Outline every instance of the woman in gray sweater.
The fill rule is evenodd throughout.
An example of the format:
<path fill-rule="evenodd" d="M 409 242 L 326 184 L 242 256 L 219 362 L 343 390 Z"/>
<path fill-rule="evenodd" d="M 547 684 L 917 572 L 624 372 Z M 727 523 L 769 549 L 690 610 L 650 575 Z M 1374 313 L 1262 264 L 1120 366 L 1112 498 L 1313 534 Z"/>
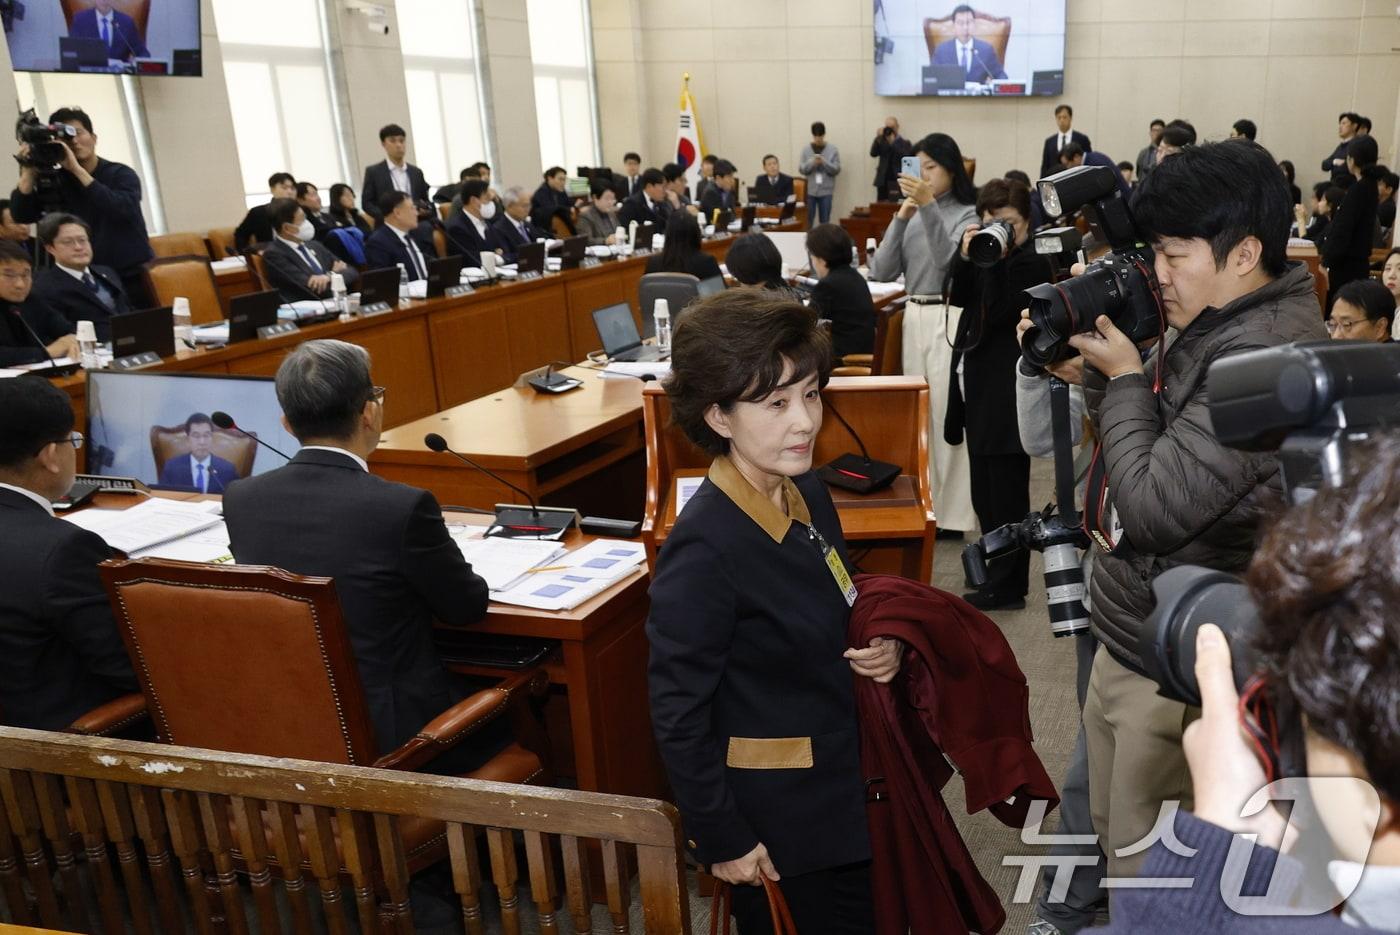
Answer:
<path fill-rule="evenodd" d="M 869 279 L 891 283 L 903 273 L 905 292 L 910 296 L 904 319 L 902 372 L 926 377 L 930 388 L 930 480 L 939 531 L 969 532 L 978 528 L 971 500 L 969 462 L 965 443 L 949 444 L 944 436 L 952 367 L 951 337 L 956 334 L 960 310 L 945 308 L 942 299 L 946 274 L 966 228 L 977 221 L 975 209 L 976 192 L 965 169 L 958 143 L 946 134 L 934 133 L 922 138 L 913 149 L 920 163 L 920 176 L 899 175 L 899 185 L 905 198 L 869 263 Z"/>

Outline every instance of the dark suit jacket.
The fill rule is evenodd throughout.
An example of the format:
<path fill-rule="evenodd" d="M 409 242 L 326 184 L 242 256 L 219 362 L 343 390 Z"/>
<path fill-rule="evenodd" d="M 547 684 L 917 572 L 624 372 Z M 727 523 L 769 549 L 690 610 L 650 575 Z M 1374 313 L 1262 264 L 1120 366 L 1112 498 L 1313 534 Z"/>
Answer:
<path fill-rule="evenodd" d="M 361 190 L 361 203 L 365 212 L 375 218 L 379 218 L 378 200 L 384 194 L 395 189 L 387 160 L 376 163 L 367 167 Z M 412 164 L 406 164 L 411 196 L 415 202 L 428 202 L 429 187 L 421 170 Z"/>
<path fill-rule="evenodd" d="M 549 238 L 550 234 L 535 227 L 528 218 L 524 221 L 528 238 L 522 236 L 513 219 L 502 213 L 495 217 L 489 226 L 488 234 L 490 247 L 501 249 L 507 262 L 515 262 L 520 246 L 526 243 L 533 242 L 538 238 Z"/>
<path fill-rule="evenodd" d="M 233 556 L 241 563 L 268 564 L 302 575 L 331 576 L 335 584 L 381 754 L 396 748 L 452 703 L 447 674 L 433 640 L 433 619 L 451 626 L 465 626 L 483 619 L 488 600 L 486 583 L 473 571 L 449 537 L 437 501 L 429 492 L 369 475 L 345 455 L 323 450 L 302 450 L 286 466 L 233 484 L 223 502 Z"/>
<path fill-rule="evenodd" d="M 830 319 L 833 356 L 838 360 L 846 354 L 867 354 L 873 352 L 875 329 L 875 315 L 873 302 L 868 285 L 860 273 L 848 265 L 832 267 L 827 275 L 813 287 L 810 306 L 821 318 Z"/>
<path fill-rule="evenodd" d="M 366 240 L 365 245 L 366 265 L 368 269 L 388 268 L 402 263 L 410 281 L 414 281 L 419 278 L 412 261 L 397 232 L 385 224 L 380 224 Z M 430 244 L 425 244 L 417 228 L 408 234 L 419 247 L 424 264 L 436 257 L 435 248 Z"/>
<path fill-rule="evenodd" d="M 706 188 L 700 202 L 702 224 L 712 224 L 713 213 L 716 209 L 736 211 L 739 207 L 735 192 L 727 192 L 720 189 L 718 185 L 711 185 Z"/>
<path fill-rule="evenodd" d="M 780 172 L 776 184 L 771 182 L 766 174 L 758 175 L 754 185 L 754 202 L 762 204 L 783 204 L 794 193 L 793 178 Z"/>
<path fill-rule="evenodd" d="M 247 248 L 252 242 L 267 243 L 273 239 L 273 230 L 270 212 L 271 202 L 263 205 L 257 205 L 249 209 L 244 218 L 236 228 L 234 233 L 236 248 L 241 251 Z"/>
<path fill-rule="evenodd" d="M 494 252 L 498 245 L 490 223 L 486 224 L 486 235 L 479 234 L 473 221 L 467 217 L 464 211 L 459 211 L 452 214 L 444 223 L 448 244 L 447 249 L 450 254 L 458 254 L 462 256 L 466 267 L 479 267 L 481 252 Z"/>
<path fill-rule="evenodd" d="M 30 301 L 19 308 L 0 299 L 0 366 L 42 362 L 49 358 L 45 346 L 64 334 L 73 333 L 75 327 L 60 314 L 44 304 Z M 45 345 L 40 345 L 24 326 L 26 321 Z"/>
<path fill-rule="evenodd" d="M 876 173 L 873 183 L 886 197 L 892 190 L 897 191 L 898 187 L 896 181 L 899 171 L 900 160 L 904 157 L 912 154 L 912 143 L 900 136 L 890 139 L 886 139 L 882 132 L 874 138 L 869 155 L 878 160 Z"/>
<path fill-rule="evenodd" d="M 94 262 L 115 269 L 130 289 L 132 280 L 143 275 L 142 265 L 153 257 L 141 208 L 141 185 L 138 175 L 128 166 L 99 158 L 92 176 L 93 182 L 85 187 L 69 172 L 59 172 L 60 209 L 77 215 L 90 225 Z M 46 209 L 37 190 L 28 194 L 21 193 L 17 188 L 11 193 L 11 214 L 20 223 L 36 223 Z"/>
<path fill-rule="evenodd" d="M 657 233 L 664 233 L 665 229 L 666 207 L 664 202 L 657 202 L 654 209 L 648 206 L 645 194 L 640 192 L 629 197 L 621 203 L 618 210 L 619 224 L 625 228 L 629 227 L 631 221 L 635 220 L 639 225 L 648 222 L 654 224 Z"/>
<path fill-rule="evenodd" d="M 112 10 L 112 31 L 108 43 L 108 58 L 128 62 L 133 58 L 149 58 L 150 53 L 133 19 L 128 15 L 118 10 Z M 75 13 L 69 31 L 69 37 L 101 39 L 96 8 L 89 8 Z"/>
<path fill-rule="evenodd" d="M 185 454 L 170 458 L 166 461 L 159 474 L 158 484 L 165 486 L 195 488 L 194 474 L 189 455 Z M 229 485 L 240 477 L 233 464 L 226 460 L 211 454 L 208 472 L 209 476 L 207 488 L 210 494 L 224 494 Z"/>
<path fill-rule="evenodd" d="M 1350 140 L 1340 142 L 1331 154 L 1322 161 L 1321 170 L 1330 174 L 1333 184 L 1339 184 L 1344 187 L 1349 185 L 1351 176 L 1350 172 L 1346 165 L 1347 150 L 1350 144 Z M 1338 159 L 1341 163 L 1335 163 Z"/>
<path fill-rule="evenodd" d="M 131 311 L 120 279 L 114 271 L 104 266 L 90 265 L 89 272 L 112 295 L 113 307 L 110 311 L 96 293 L 70 274 L 55 266 L 50 266 L 37 276 L 27 304 L 32 305 L 41 304 L 61 315 L 72 325 L 81 320 L 94 321 L 97 338 L 102 343 L 110 340 L 110 317 Z"/>
<path fill-rule="evenodd" d="M 640 173 L 635 177 L 630 177 L 620 173 L 614 173 L 612 186 L 619 202 L 623 201 L 642 190 L 642 182 Z"/>
<path fill-rule="evenodd" d="M 1043 151 L 1040 177 L 1042 178 L 1063 170 L 1059 160 L 1060 145 L 1059 147 L 1060 134 L 1056 133 L 1045 140 Z M 1087 154 L 1092 148 L 1089 138 L 1079 131 L 1071 130 L 1071 141 L 1079 144 Z"/>
<path fill-rule="evenodd" d="M 316 273 L 306 263 L 302 256 L 280 240 L 274 239 L 262 253 L 269 282 L 287 302 L 328 297 L 332 294 L 328 286 L 324 293 L 314 293 L 307 284 L 307 279 Z M 312 241 L 304 244 L 320 265 L 324 274 L 330 274 L 337 258 L 323 243 Z M 342 272 L 348 291 L 353 291 L 359 277 L 358 271 L 348 264 Z"/>
<path fill-rule="evenodd" d="M 97 535 L 49 515 L 37 504 L 14 491 L 0 490 L 0 579 L 6 583 L 0 589 L 0 721 L 8 725 L 58 731 L 89 710 L 139 688 L 97 571 L 97 565 L 111 556 L 111 550 Z"/>
<path fill-rule="evenodd" d="M 992 79 L 1005 79 L 1007 76 L 992 46 L 986 41 L 974 38 L 972 42 L 972 62 L 966 70 L 966 81 L 985 83 Z M 948 39 L 936 46 L 931 62 L 932 65 L 959 65 L 957 43 L 955 39 Z"/>
<path fill-rule="evenodd" d="M 1378 186 L 1375 178 L 1364 176 L 1348 188 L 1342 203 L 1333 213 L 1326 238 L 1320 250 L 1323 263 L 1333 275 L 1330 279 L 1335 279 L 1338 270 L 1358 268 L 1364 271 L 1369 265 L 1378 205 Z"/>
<path fill-rule="evenodd" d="M 532 196 L 529 218 L 535 226 L 547 230 L 552 230 L 551 219 L 561 209 L 567 214 L 573 200 L 564 192 L 557 192 L 549 187 L 548 183 L 542 183 Z"/>

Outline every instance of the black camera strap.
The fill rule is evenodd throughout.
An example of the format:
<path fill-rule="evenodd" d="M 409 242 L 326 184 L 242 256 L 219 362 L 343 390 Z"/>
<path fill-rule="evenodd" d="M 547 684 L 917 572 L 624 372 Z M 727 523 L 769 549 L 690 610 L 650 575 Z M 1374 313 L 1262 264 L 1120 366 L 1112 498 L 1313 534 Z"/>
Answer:
<path fill-rule="evenodd" d="M 1075 494 L 1076 478 L 1070 421 L 1069 385 L 1058 377 L 1050 376 L 1049 380 L 1057 503 L 1060 514 L 1068 526 L 1078 525 L 1078 512 L 1075 508 Z"/>

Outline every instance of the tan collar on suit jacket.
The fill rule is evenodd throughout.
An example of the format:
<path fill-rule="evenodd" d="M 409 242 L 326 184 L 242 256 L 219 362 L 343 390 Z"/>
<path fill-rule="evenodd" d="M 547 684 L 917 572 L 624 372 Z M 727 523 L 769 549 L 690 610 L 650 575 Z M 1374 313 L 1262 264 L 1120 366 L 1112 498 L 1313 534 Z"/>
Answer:
<path fill-rule="evenodd" d="M 722 455 L 715 458 L 708 471 L 708 479 L 737 505 L 751 519 L 777 543 L 782 543 L 793 520 L 807 526 L 811 525 L 810 511 L 800 491 L 790 478 L 783 478 L 782 488 L 786 512 L 780 511 L 773 503 L 746 480 L 728 456 Z"/>

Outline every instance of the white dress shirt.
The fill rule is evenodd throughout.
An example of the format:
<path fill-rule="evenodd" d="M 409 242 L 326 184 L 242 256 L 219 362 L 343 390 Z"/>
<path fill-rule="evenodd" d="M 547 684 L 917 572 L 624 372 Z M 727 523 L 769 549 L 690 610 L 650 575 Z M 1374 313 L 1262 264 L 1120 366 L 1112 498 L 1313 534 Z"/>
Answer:
<path fill-rule="evenodd" d="M 412 195 L 412 191 L 407 170 L 407 163 L 396 165 L 391 161 L 386 159 L 386 164 L 389 170 L 394 188 L 399 191 Z"/>
<path fill-rule="evenodd" d="M 483 241 L 486 239 L 488 227 L 485 221 L 479 217 L 464 209 L 463 213 L 470 221 Z"/>
<path fill-rule="evenodd" d="M 320 262 L 312 251 L 303 242 L 290 240 L 278 234 L 274 234 L 275 239 L 289 248 L 304 264 L 308 264 L 307 255 L 311 257 L 307 269 L 314 275 L 323 275 L 329 272 Z"/>
<path fill-rule="evenodd" d="M 41 495 L 29 489 L 5 483 L 0 483 L 0 489 L 10 490 L 26 497 L 43 507 L 44 509 L 51 517 L 55 515 L 53 507 L 50 501 Z"/>
<path fill-rule="evenodd" d="M 301 448 L 302 451 L 313 450 L 320 450 L 334 452 L 345 456 L 356 462 L 361 469 L 368 473 L 369 469 L 366 461 L 358 455 L 345 449 L 332 446 L 306 445 Z"/>
<path fill-rule="evenodd" d="M 415 241 L 409 236 L 408 232 L 398 230 L 391 225 L 391 228 L 401 240 L 417 267 L 416 272 L 418 278 L 426 278 L 427 273 L 425 260 Z"/>
<path fill-rule="evenodd" d="M 970 74 L 975 61 L 973 53 L 974 49 L 973 42 L 970 38 L 966 43 L 957 42 L 959 62 L 963 69 L 965 75 Z"/>
<path fill-rule="evenodd" d="M 202 461 L 189 454 L 192 483 L 202 493 L 208 493 L 209 482 L 211 478 L 211 463 L 212 455 L 205 457 Z M 203 465 L 203 476 L 201 485 L 200 466 Z M 221 486 L 225 481 L 221 478 L 219 482 Z"/>

